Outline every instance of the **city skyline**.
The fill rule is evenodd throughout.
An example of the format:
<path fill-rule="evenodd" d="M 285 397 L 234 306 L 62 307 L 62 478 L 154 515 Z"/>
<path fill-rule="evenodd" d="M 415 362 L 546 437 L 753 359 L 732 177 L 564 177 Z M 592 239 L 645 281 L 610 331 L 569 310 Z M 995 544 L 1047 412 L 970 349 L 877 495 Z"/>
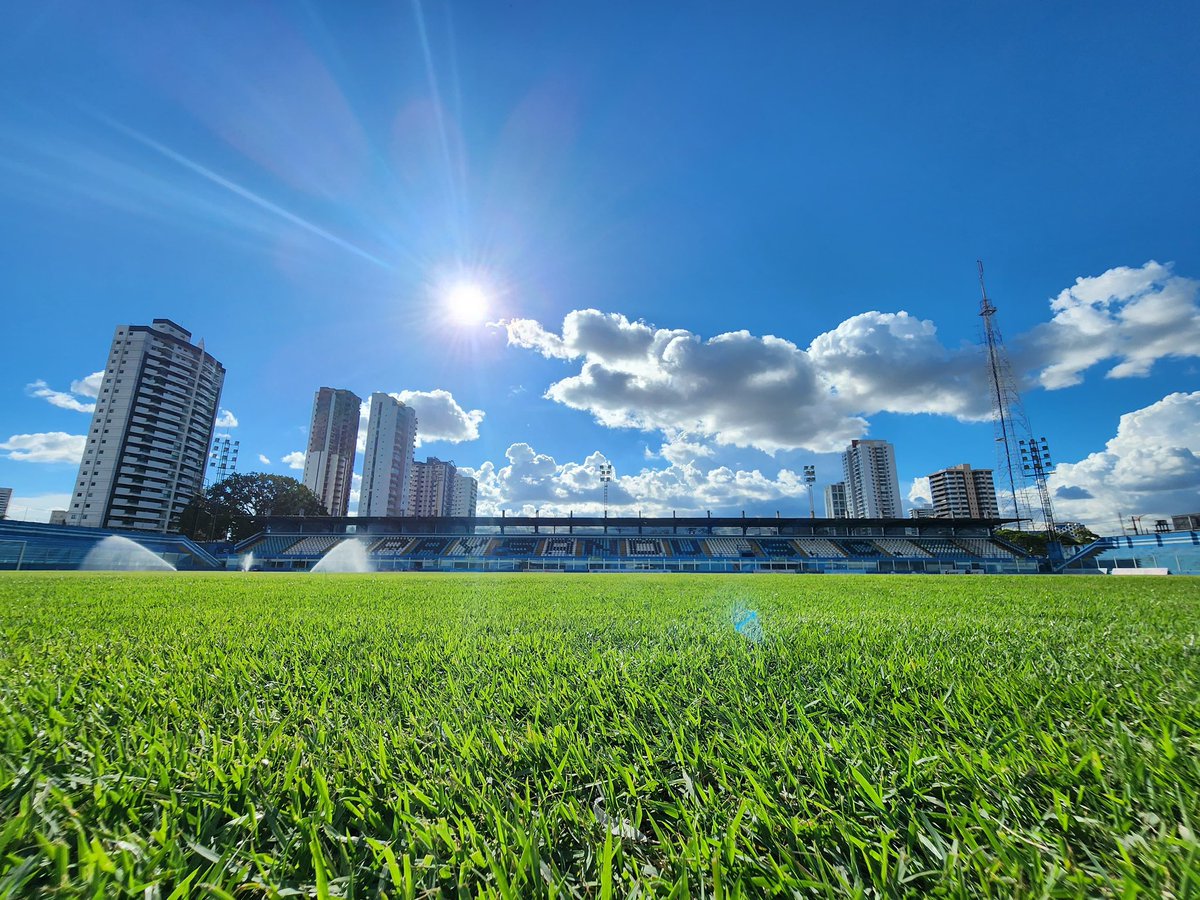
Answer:
<path fill-rule="evenodd" d="M 613 463 L 612 510 L 808 513 L 802 467 L 817 466 L 816 493 L 842 479 L 839 455 L 851 440 L 884 439 L 895 445 L 902 510 L 929 498 L 927 476 L 954 464 L 997 470 L 981 354 L 975 260 L 981 258 L 1036 436 L 1048 436 L 1060 465 L 1049 481 L 1058 516 L 1112 533 L 1133 514 L 1166 519 L 1200 506 L 1200 190 L 1192 173 L 1200 126 L 1187 112 L 1197 91 L 1195 10 L 1099 5 L 1084 17 L 1034 4 L 879 12 L 866 39 L 849 11 L 773 8 L 754 16 L 618 7 L 603 21 L 553 7 L 365 10 L 279 4 L 206 18 L 170 2 L 146 14 L 14 14 L 13 49 L 0 64 L 21 101 L 1 113 L 0 192 L 11 214 L 2 253 L 10 283 L 9 346 L 0 361 L 0 484 L 16 488 L 9 515 L 44 519 L 69 499 L 112 326 L 162 316 L 186 323 L 228 369 L 218 430 L 242 442 L 239 468 L 301 477 L 313 389 L 325 384 L 393 394 L 421 419 L 420 450 L 479 476 L 479 511 L 600 509 L 602 461 Z"/>

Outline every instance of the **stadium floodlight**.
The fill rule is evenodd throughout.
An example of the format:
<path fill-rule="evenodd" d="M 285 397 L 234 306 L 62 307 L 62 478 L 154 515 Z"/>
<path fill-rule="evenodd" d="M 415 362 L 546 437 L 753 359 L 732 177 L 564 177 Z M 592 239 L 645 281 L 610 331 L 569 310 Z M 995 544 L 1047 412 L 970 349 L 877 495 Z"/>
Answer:
<path fill-rule="evenodd" d="M 599 466 L 599 477 L 603 487 L 603 497 L 604 517 L 607 518 L 609 501 L 609 485 L 614 479 L 614 469 L 611 463 L 605 462 Z"/>
<path fill-rule="evenodd" d="M 815 505 L 813 493 L 816 480 L 815 465 L 805 465 L 803 468 L 803 480 L 807 487 L 807 491 L 810 507 L 810 518 L 815 518 Z"/>

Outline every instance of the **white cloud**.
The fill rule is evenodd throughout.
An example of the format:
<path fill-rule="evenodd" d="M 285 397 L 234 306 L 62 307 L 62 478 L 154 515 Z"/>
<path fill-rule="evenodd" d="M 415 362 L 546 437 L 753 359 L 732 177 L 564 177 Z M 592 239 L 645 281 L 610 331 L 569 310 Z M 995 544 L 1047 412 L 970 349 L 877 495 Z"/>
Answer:
<path fill-rule="evenodd" d="M 74 435 L 62 432 L 47 432 L 43 433 L 19 434 L 10 436 L 7 441 L 0 442 L 0 450 L 8 451 L 6 457 L 15 461 L 21 461 L 41 463 L 70 463 L 77 464 L 81 461 L 86 441 L 85 435 Z"/>
<path fill-rule="evenodd" d="M 370 411 L 370 405 L 369 401 L 364 401 L 360 406 L 360 416 L 359 425 L 356 442 L 356 449 L 358 453 L 365 453 L 369 425 Z"/>
<path fill-rule="evenodd" d="M 219 414 L 214 423 L 216 427 L 223 428 L 234 428 L 238 427 L 238 420 L 230 410 L 221 408 Z"/>
<path fill-rule="evenodd" d="M 661 431 L 669 437 L 690 433 L 709 436 L 721 444 L 756 447 L 770 453 L 780 449 L 802 447 L 820 452 L 834 450 L 866 432 L 866 420 L 847 413 L 832 389 L 821 380 L 808 355 L 792 343 L 772 336 L 756 337 L 745 331 L 722 334 L 707 340 L 684 330 L 657 329 L 617 314 L 604 314 L 591 309 L 573 311 L 566 316 L 561 337 L 547 332 L 530 319 L 506 322 L 509 343 L 561 358 L 582 360 L 581 372 L 552 384 L 544 395 L 571 408 L 589 411 L 604 426 Z"/>
<path fill-rule="evenodd" d="M 10 501 L 7 514 L 8 520 L 15 520 L 37 522 L 48 522 L 52 511 L 69 509 L 71 497 L 70 493 L 48 493 L 46 494 L 26 496 L 14 494 Z"/>
<path fill-rule="evenodd" d="M 837 395 L 837 401 L 846 411 L 868 416 L 881 412 L 945 414 L 968 420 L 986 418 L 990 415 L 983 353 L 971 346 L 950 350 L 940 342 L 934 322 L 917 319 L 903 311 L 892 313 L 873 311 L 854 316 L 813 340 L 807 352 L 822 381 Z"/>
<path fill-rule="evenodd" d="M 696 440 L 686 435 L 677 435 L 661 445 L 656 454 L 647 449 L 647 458 L 662 458 L 673 464 L 680 465 L 693 462 L 701 458 L 710 458 L 714 456 L 714 451 L 709 445 L 700 440 Z"/>
<path fill-rule="evenodd" d="M 939 340 L 935 323 L 905 313 L 872 311 L 852 316 L 802 349 L 787 340 L 740 331 L 704 338 L 687 330 L 658 328 L 617 314 L 588 309 L 569 312 L 558 335 L 529 318 L 504 321 L 509 345 L 533 350 L 547 357 L 579 362 L 579 371 L 550 385 L 544 396 L 571 408 L 588 412 L 603 426 L 661 432 L 670 442 L 687 433 L 721 444 L 753 447 L 772 453 L 781 449 L 838 450 L 867 431 L 867 418 L 880 412 L 948 415 L 967 421 L 990 417 L 985 359 L 977 345 L 947 347 Z M 1157 358 L 1200 355 L 1200 282 L 1172 275 L 1170 267 L 1151 262 L 1139 268 L 1116 268 L 1094 278 L 1083 278 L 1051 302 L 1052 320 L 1013 340 L 1015 373 L 1049 390 L 1079 382 L 1085 369 L 1104 359 L 1117 360 L 1107 377 L 1144 376 Z"/>
<path fill-rule="evenodd" d="M 1081 278 L 1051 301 L 1052 319 L 1029 333 L 1023 342 L 1037 369 L 1040 384 L 1049 390 L 1080 384 L 1087 369 L 1105 360 L 1118 361 L 1105 373 L 1107 378 L 1144 377 L 1158 359 L 1170 357 L 1191 357 L 1200 355 L 1200 281 L 1174 275 L 1171 265 L 1151 261 L 1140 267 L 1117 267 L 1095 277 Z"/>
<path fill-rule="evenodd" d="M 304 467 L 306 453 L 299 451 L 293 451 L 281 457 L 281 462 L 285 463 L 290 469 L 302 471 Z"/>
<path fill-rule="evenodd" d="M 72 381 L 70 387 L 71 392 L 80 396 L 94 398 L 99 396 L 104 373 L 102 370 L 89 374 L 82 379 Z"/>
<path fill-rule="evenodd" d="M 772 477 L 758 470 L 734 470 L 727 466 L 704 466 L 689 462 L 673 463 L 664 468 L 644 468 L 634 474 L 618 474 L 609 487 L 609 509 L 611 514 L 633 514 L 640 510 L 645 515 L 669 514 L 672 510 L 682 513 L 720 512 L 733 513 L 742 510 L 769 515 L 782 508 L 798 515 L 807 508 L 806 489 L 797 473 L 782 468 Z M 604 487 L 599 477 L 599 467 L 608 460 L 601 452 L 593 452 L 582 461 L 561 463 L 525 443 L 514 443 L 506 451 L 507 465 L 498 466 L 488 461 L 477 469 L 459 468 L 479 481 L 479 509 L 481 515 L 498 514 L 501 509 L 530 514 L 538 508 L 544 514 L 600 514 L 603 508 Z"/>
<path fill-rule="evenodd" d="M 268 457 L 260 453 L 258 457 L 259 462 L 264 465 L 270 465 L 271 461 Z"/>
<path fill-rule="evenodd" d="M 432 391 L 402 391 L 392 396 L 415 409 L 418 421 L 418 445 L 439 441 L 456 443 L 474 440 L 479 437 L 479 427 L 486 414 L 480 409 L 464 410 L 448 390 L 436 389 Z"/>
<path fill-rule="evenodd" d="M 1106 443 L 1105 449 L 1075 463 L 1060 463 L 1049 481 L 1057 519 L 1081 521 L 1104 533 L 1119 531 L 1118 515 L 1128 525 L 1130 515 L 1144 515 L 1148 526 L 1153 520 L 1200 510 L 1200 391 L 1189 393 L 1173 393 L 1151 405 L 1121 416 L 1115 436 Z"/>
<path fill-rule="evenodd" d="M 914 478 L 907 496 L 909 503 L 915 506 L 928 506 L 932 505 L 932 497 L 929 479 L 926 475 Z"/>
<path fill-rule="evenodd" d="M 25 386 L 27 393 L 31 396 L 42 399 L 59 408 L 91 414 L 95 409 L 95 403 L 87 402 L 87 398 L 95 398 L 99 391 L 99 384 L 103 374 L 102 370 L 84 379 L 72 382 L 70 392 L 59 391 L 52 388 L 43 380 L 39 379 Z"/>
<path fill-rule="evenodd" d="M 548 358 L 572 359 L 577 355 L 565 346 L 563 338 L 545 330 L 538 321 L 530 319 L 510 319 L 495 324 L 505 326 L 509 345 L 535 350 Z"/>
<path fill-rule="evenodd" d="M 390 396 L 415 409 L 418 422 L 417 446 L 439 441 L 457 443 L 475 440 L 479 437 L 479 426 L 485 417 L 484 411 L 478 409 L 466 410 L 455 399 L 450 392 L 443 389 L 437 389 L 430 391 L 409 391 L 391 392 Z M 361 407 L 357 446 L 358 452 L 365 453 L 369 425 L 370 403 L 365 401 Z"/>

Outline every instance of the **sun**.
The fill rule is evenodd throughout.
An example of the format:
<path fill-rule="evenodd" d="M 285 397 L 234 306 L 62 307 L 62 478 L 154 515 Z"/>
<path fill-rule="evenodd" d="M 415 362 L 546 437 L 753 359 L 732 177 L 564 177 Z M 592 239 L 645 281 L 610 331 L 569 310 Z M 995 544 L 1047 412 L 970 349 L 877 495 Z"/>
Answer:
<path fill-rule="evenodd" d="M 446 295 L 445 301 L 448 312 L 453 320 L 464 325 L 478 324 L 485 320 L 488 310 L 488 298 L 483 288 L 477 284 L 469 282 L 460 282 L 452 287 Z"/>

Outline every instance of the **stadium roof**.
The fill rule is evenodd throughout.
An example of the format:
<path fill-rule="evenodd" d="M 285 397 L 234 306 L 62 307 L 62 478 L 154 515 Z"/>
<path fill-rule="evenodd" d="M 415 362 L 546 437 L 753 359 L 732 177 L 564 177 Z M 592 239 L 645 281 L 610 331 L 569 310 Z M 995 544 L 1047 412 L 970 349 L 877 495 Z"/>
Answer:
<path fill-rule="evenodd" d="M 715 529 L 769 529 L 780 534 L 809 535 L 881 533 L 933 534 L 963 531 L 990 530 L 1019 520 L 1012 518 L 965 519 L 933 518 L 910 519 L 906 518 L 869 519 L 743 516 L 733 517 L 701 516 L 635 517 L 575 516 L 563 516 L 393 517 L 269 517 L 263 523 L 268 530 L 279 531 L 290 529 L 311 533 L 343 533 L 350 525 L 357 533 L 436 534 L 472 533 L 479 530 L 518 531 L 600 530 L 624 533 L 690 533 Z"/>

